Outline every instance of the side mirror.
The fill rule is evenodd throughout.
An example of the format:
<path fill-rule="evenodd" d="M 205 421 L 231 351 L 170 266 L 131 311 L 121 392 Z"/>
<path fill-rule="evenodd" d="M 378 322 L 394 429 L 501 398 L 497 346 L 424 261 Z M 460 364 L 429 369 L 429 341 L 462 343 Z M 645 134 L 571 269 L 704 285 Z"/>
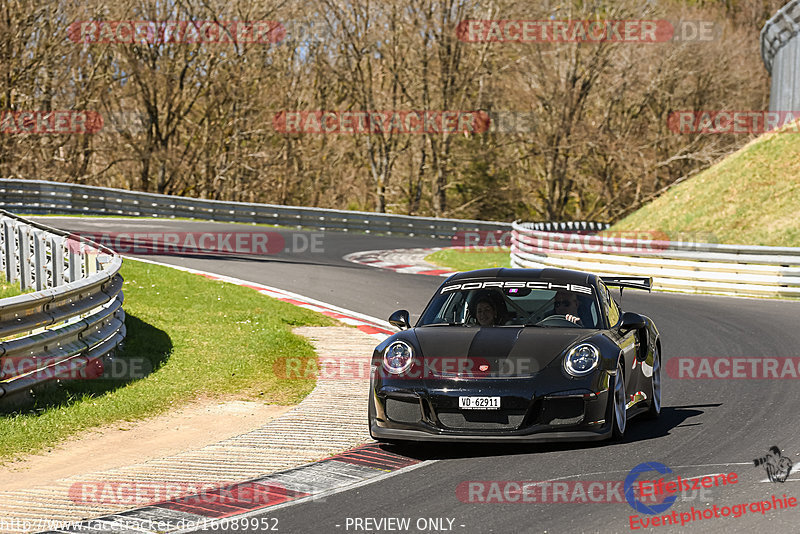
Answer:
<path fill-rule="evenodd" d="M 622 316 L 619 328 L 620 333 L 625 333 L 632 330 L 637 330 L 645 328 L 646 324 L 645 318 L 636 313 L 630 312 L 624 312 Z"/>
<path fill-rule="evenodd" d="M 400 329 L 407 329 L 411 327 L 410 322 L 410 318 L 408 310 L 398 310 L 393 312 L 389 318 L 389 323 L 396 327 Z"/>

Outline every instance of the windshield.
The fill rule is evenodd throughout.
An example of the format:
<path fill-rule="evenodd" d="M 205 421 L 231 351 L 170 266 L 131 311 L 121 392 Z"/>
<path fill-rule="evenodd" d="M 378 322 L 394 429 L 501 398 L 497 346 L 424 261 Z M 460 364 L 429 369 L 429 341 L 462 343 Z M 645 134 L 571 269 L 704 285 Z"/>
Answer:
<path fill-rule="evenodd" d="M 529 326 L 571 328 L 600 328 L 601 320 L 594 289 L 590 286 L 570 284 L 554 281 L 483 280 L 478 282 L 464 282 L 448 284 L 440 288 L 428 305 L 417 326 L 445 325 L 460 326 Z"/>

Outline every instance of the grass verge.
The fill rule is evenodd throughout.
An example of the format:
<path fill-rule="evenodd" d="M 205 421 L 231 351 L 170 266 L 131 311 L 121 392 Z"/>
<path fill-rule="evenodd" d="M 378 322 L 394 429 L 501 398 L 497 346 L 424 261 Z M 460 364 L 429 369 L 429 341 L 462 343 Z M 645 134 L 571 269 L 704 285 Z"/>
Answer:
<path fill-rule="evenodd" d="M 21 291 L 20 287 L 18 282 L 9 283 L 6 279 L 4 275 L 0 274 L 0 299 L 19 295 L 31 292 L 31 290 Z"/>
<path fill-rule="evenodd" d="M 265 296 L 251 289 L 216 281 L 166 267 L 126 259 L 123 266 L 127 337 L 120 360 L 130 362 L 146 360 L 153 370 L 148 376 L 134 380 L 75 380 L 46 389 L 35 397 L 33 407 L 0 416 L 0 463 L 44 449 L 82 431 L 118 422 L 142 419 L 201 398 L 236 398 L 258 400 L 272 404 L 295 404 L 314 388 L 314 379 L 282 379 L 273 374 L 273 364 L 285 356 L 316 360 L 311 344 L 290 332 L 292 327 L 306 325 L 336 325 L 332 319 Z"/>
<path fill-rule="evenodd" d="M 425 257 L 425 261 L 444 267 L 450 268 L 459 271 L 465 271 L 477 269 L 497 267 L 510 267 L 510 249 L 503 247 L 486 247 L 484 248 L 454 249 L 447 249 L 435 252 Z"/>

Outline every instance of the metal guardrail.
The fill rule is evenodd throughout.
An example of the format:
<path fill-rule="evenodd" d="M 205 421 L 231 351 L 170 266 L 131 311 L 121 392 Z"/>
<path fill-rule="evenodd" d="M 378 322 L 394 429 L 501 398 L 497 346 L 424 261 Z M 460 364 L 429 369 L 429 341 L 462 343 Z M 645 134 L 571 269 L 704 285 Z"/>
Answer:
<path fill-rule="evenodd" d="M 59 182 L 12 179 L 0 179 L 0 208 L 31 214 L 70 214 L 139 216 L 172 218 L 176 217 L 231 222 L 263 224 L 331 230 L 440 237 L 451 237 L 460 232 L 491 231 L 510 231 L 511 223 L 471 220 L 419 217 L 402 215 L 265 204 L 221 201 L 164 195 Z"/>
<path fill-rule="evenodd" d="M 596 236 L 580 240 L 573 234 L 556 234 L 538 231 L 529 223 L 514 223 L 512 232 L 511 265 L 517 267 L 539 268 L 550 267 L 588 271 L 601 275 L 618 276 L 653 276 L 655 289 L 675 291 L 747 296 L 800 297 L 800 248 L 754 246 L 630 239 Z"/>
<path fill-rule="evenodd" d="M 783 6 L 765 25 L 760 34 L 761 51 L 762 59 L 767 70 L 772 75 L 770 97 L 770 111 L 791 111 L 800 110 L 800 38 L 796 36 L 800 31 L 800 0 L 792 0 Z"/>
<path fill-rule="evenodd" d="M 129 216 L 194 219 L 285 226 L 317 229 L 449 238 L 468 232 L 511 232 L 511 223 L 463 219 L 437 218 L 318 208 L 221 201 L 165 195 L 41 180 L 0 179 L 0 208 L 31 214 L 59 214 Z M 606 223 L 580 221 L 564 222 L 536 222 L 538 230 L 594 233 L 609 227 Z"/>
<path fill-rule="evenodd" d="M 0 299 L 0 400 L 47 381 L 78 376 L 79 371 L 109 355 L 123 342 L 125 334 L 121 269 L 122 259 L 114 251 L 85 239 L 22 218 L 0 209 L 0 260 L 7 282 L 19 282 L 21 290 L 36 289 L 31 293 Z"/>

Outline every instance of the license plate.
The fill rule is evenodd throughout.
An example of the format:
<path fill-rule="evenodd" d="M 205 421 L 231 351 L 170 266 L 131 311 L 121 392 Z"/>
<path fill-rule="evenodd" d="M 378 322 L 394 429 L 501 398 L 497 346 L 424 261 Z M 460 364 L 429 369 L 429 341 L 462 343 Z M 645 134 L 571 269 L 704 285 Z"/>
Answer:
<path fill-rule="evenodd" d="M 484 410 L 494 410 L 500 408 L 500 397 L 489 397 L 467 396 L 459 396 L 459 409 Z"/>

